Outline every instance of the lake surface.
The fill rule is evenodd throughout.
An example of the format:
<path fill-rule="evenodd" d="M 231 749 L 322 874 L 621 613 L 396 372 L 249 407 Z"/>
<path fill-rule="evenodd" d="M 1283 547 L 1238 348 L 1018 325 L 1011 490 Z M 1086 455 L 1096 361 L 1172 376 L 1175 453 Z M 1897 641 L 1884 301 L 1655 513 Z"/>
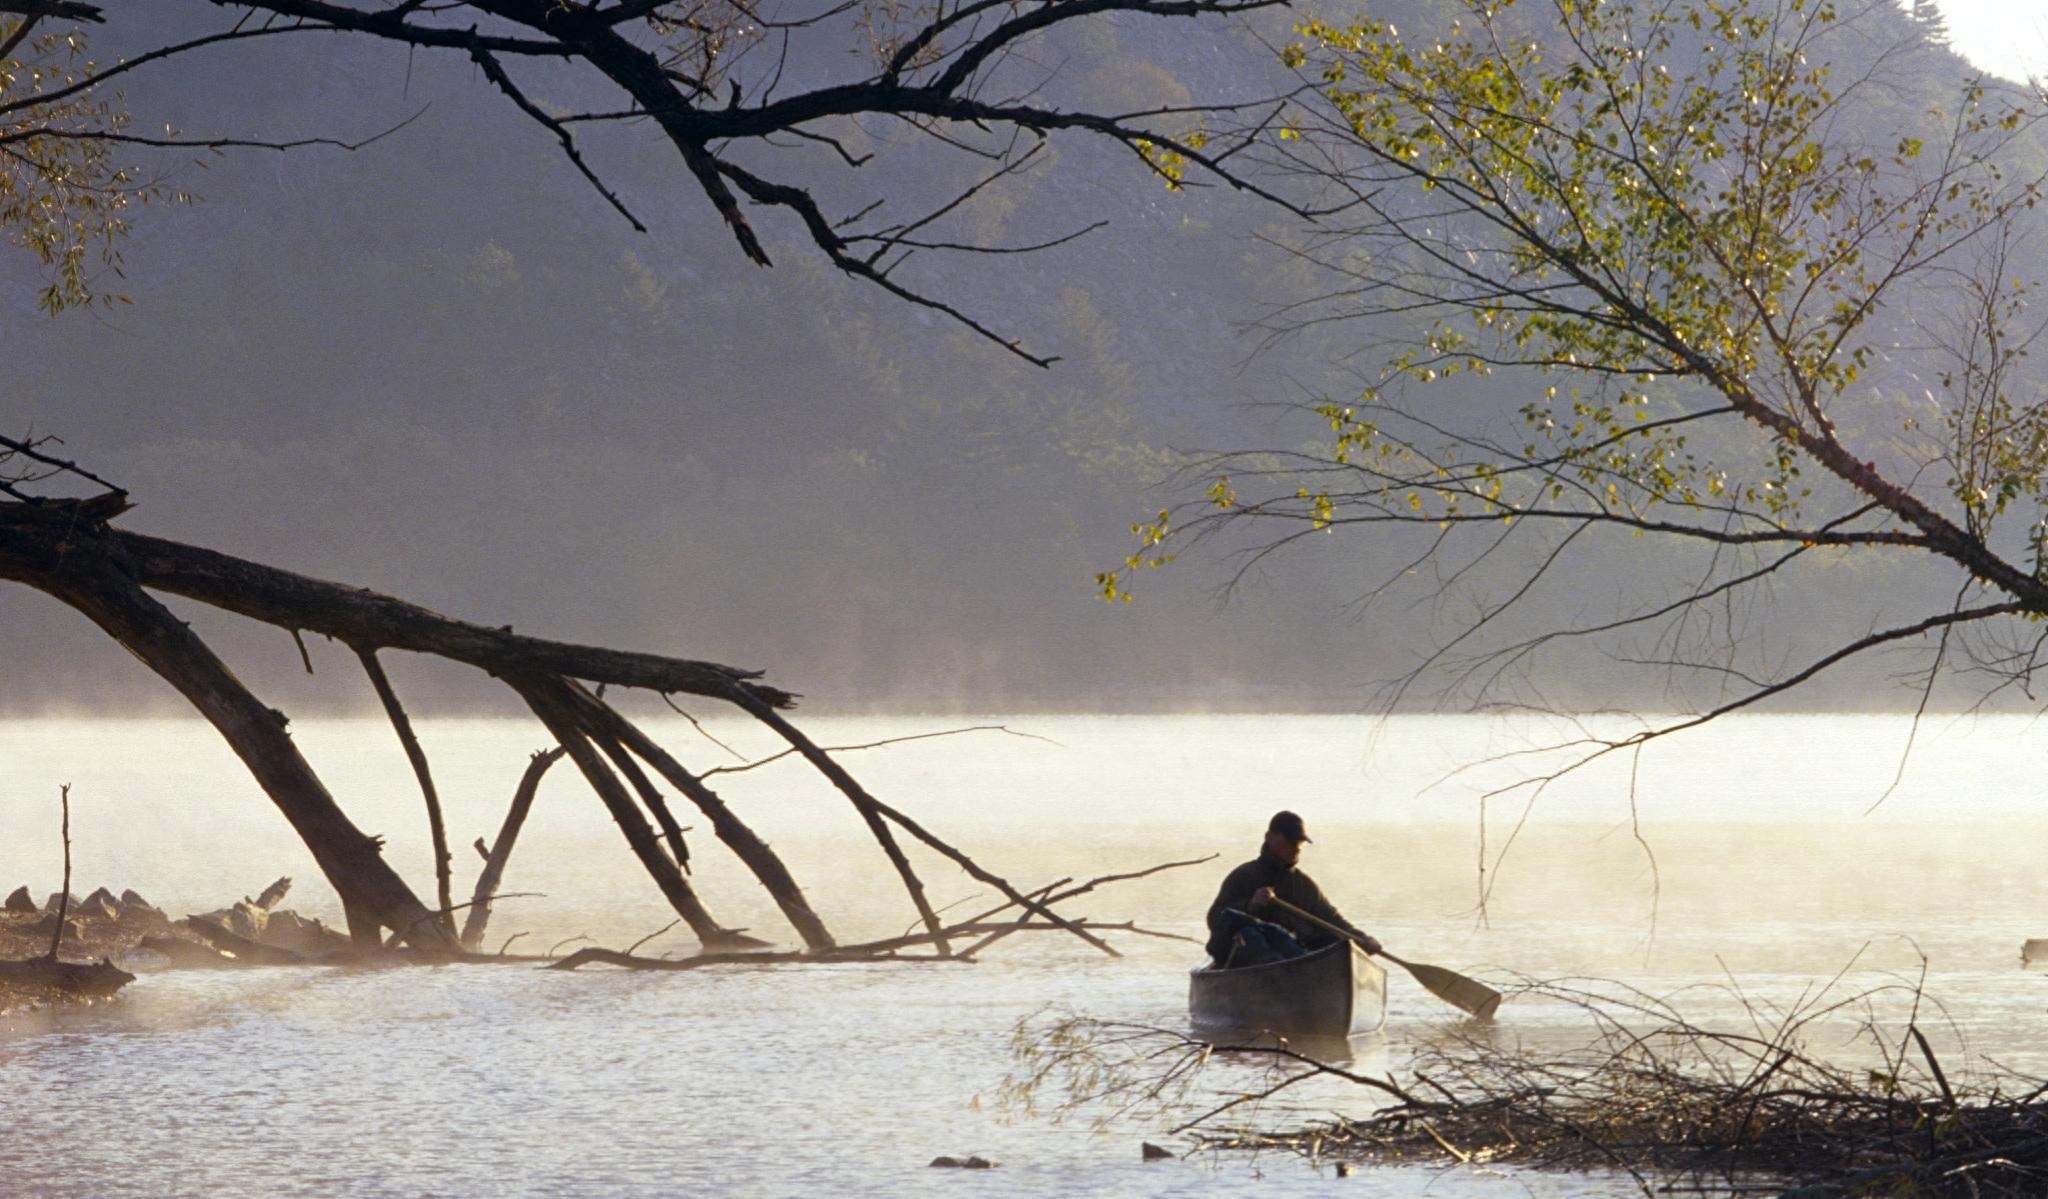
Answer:
<path fill-rule="evenodd" d="M 293 970 L 145 975 L 110 1006 L 0 1019 L 0 1094 L 8 1095 L 9 1135 L 0 1142 L 0 1195 L 789 1195 L 1240 1195 L 1255 1184 L 1290 1194 L 1592 1195 L 1632 1193 L 1620 1180 L 1466 1169 L 1368 1169 L 1348 1179 L 1284 1154 L 1140 1162 L 1141 1139 L 1188 1149 L 1155 1119 L 1095 1128 L 995 1110 L 1016 1022 L 1046 1008 L 1180 1028 L 1193 945 L 1127 936 L 1117 960 L 1050 933 L 1013 938 L 978 964 L 719 969 L 664 976 L 480 966 L 357 972 Z M 1531 769 L 1521 757 L 1447 778 L 1460 765 L 1537 743 L 1552 729 L 1484 720 L 1221 717 L 818 720 L 805 725 L 825 745 L 850 745 L 979 723 L 1009 727 L 844 754 L 867 786 L 1022 887 L 1216 853 L 1216 862 L 1103 889 L 1068 910 L 1194 937 L 1220 874 L 1251 854 L 1272 809 L 1300 810 L 1314 839 L 1303 861 L 1342 909 L 1400 953 L 1497 979 L 1605 977 L 1671 995 L 1700 1023 L 1747 1021 L 1744 1005 L 1791 1005 L 1844 970 L 1843 992 L 1920 975 L 1945 1011 L 1931 1029 L 1952 1077 L 1983 1061 L 2048 1074 L 2048 978 L 2018 969 L 2019 943 L 2048 931 L 2041 757 L 2048 733 L 2023 720 L 1930 721 L 1889 798 L 1907 731 L 1904 718 L 1758 717 L 1653 746 L 1636 766 L 1619 759 L 1568 776 L 1524 811 L 1525 794 L 1488 799 L 1483 874 L 1479 793 Z M 288 828 L 211 731 L 194 721 L 0 722 L 0 888 L 57 889 L 57 785 L 73 784 L 74 890 L 134 887 L 175 914 L 219 907 L 289 873 L 289 907 L 334 920 L 338 906 Z M 620 949 L 673 919 L 580 779 L 560 766 L 546 782 L 505 887 L 545 895 L 503 904 L 488 941 L 539 950 L 582 935 Z M 789 760 L 713 781 L 773 844 L 842 941 L 902 932 L 916 917 L 850 806 L 804 766 Z M 373 721 L 306 721 L 293 732 L 342 802 L 424 896 L 433 885 L 417 791 L 388 727 Z M 518 721 L 424 721 L 456 847 L 492 835 L 540 730 Z M 1455 1014 L 1396 975 L 1385 1036 L 1354 1041 L 1350 1069 L 1394 1073 Z M 693 837 L 695 881 L 721 920 L 790 941 L 765 893 L 706 836 Z M 1499 1034 L 1539 1049 L 1585 1040 L 1584 1017 L 1562 1004 L 1509 1000 Z M 1259 1114 L 1278 1122 L 1370 1107 L 1354 1088 L 1314 1083 Z M 921 851 L 915 859 L 939 905 L 988 906 L 988 889 Z M 666 744 L 699 770 L 735 761 L 680 720 L 648 718 Z M 778 748 L 751 727 L 713 724 L 716 736 L 749 757 Z M 1852 1060 L 1866 1051 L 1847 1020 L 1817 1047 Z M 1208 1084 L 1223 1094 L 1258 1081 L 1252 1066 L 1223 1064 Z M 939 1154 L 993 1157 L 994 1171 L 928 1170 Z M 458 847 L 457 891 L 466 897 L 478 859 Z M 691 944 L 672 930 L 641 951 L 687 953 Z"/>

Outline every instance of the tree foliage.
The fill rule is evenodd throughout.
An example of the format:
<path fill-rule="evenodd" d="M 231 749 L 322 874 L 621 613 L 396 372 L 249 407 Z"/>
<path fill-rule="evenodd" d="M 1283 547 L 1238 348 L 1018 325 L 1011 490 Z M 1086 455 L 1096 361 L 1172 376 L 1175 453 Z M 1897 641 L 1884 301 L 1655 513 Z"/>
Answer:
<path fill-rule="evenodd" d="M 2048 406 L 2021 368 L 2037 327 L 2027 313 L 2033 284 L 2012 274 L 2041 194 L 2035 97 L 1961 80 L 1933 110 L 1878 140 L 1859 134 L 1858 110 L 1888 100 L 1896 48 L 1870 45 L 1881 14 L 1824 0 L 1698 0 L 1645 6 L 1616 0 L 1465 0 L 1446 29 L 1415 37 L 1385 22 L 1305 23 L 1284 58 L 1317 86 L 1268 140 L 1276 167 L 1318 187 L 1347 215 L 1291 243 L 1325 285 L 1274 314 L 1275 334 L 1351 329 L 1357 394 L 1306 403 L 1327 432 L 1317 443 L 1203 455 L 1193 468 L 1202 493 L 1136 527 L 1138 550 L 1097 582 L 1111 599 L 1188 544 L 1233 533 L 1240 571 L 1307 537 L 1339 530 L 1406 530 L 1369 543 L 1399 556 L 1369 600 L 1421 575 L 1426 588 L 1487 574 L 1495 583 L 1392 688 L 1395 704 L 1435 670 L 1444 702 L 1502 702 L 1547 652 L 1586 643 L 1717 691 L 1703 718 L 1778 694 L 1867 649 L 1936 635 L 1938 657 L 1968 638 L 1971 664 L 2024 688 L 2046 642 L 2029 626 L 2048 614 Z M 1707 608 L 1764 595 L 1781 580 L 1872 555 L 1903 556 L 1944 583 L 1955 602 L 1842 636 L 1806 661 L 1764 661 Z M 1542 588 L 1584 587 L 1589 553 L 1612 554 L 1617 537 L 1642 540 L 1618 558 L 1643 572 L 1618 612 L 1504 633 Z M 1669 722 L 1599 748 L 1608 751 L 1675 727 Z"/>
<path fill-rule="evenodd" d="M 169 195 L 115 153 L 128 120 L 113 98 L 92 87 L 97 70 L 77 29 L 37 31 L 38 17 L 25 16 L 0 23 L 0 226 L 11 243 L 37 257 L 49 280 L 38 296 L 37 307 L 51 314 L 94 301 L 113 302 L 115 295 L 96 283 L 99 271 L 119 271 L 118 239 L 129 229 L 134 205 Z"/>

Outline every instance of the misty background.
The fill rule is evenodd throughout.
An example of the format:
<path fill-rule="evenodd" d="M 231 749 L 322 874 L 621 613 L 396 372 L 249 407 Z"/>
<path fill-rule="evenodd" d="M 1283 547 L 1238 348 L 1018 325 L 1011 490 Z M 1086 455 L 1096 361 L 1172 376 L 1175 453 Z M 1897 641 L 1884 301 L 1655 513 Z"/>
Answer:
<path fill-rule="evenodd" d="M 1244 327 L 1308 284 L 1263 239 L 1287 234 L 1280 210 L 1214 186 L 1169 193 L 1119 149 L 1060 140 L 957 214 L 976 237 L 1022 243 L 1108 222 L 1085 238 L 1029 256 L 921 258 L 913 282 L 1060 362 L 1041 371 L 940 317 L 834 273 L 779 214 L 759 216 L 775 268 L 751 267 L 666 143 L 639 125 L 589 130 L 583 152 L 652 230 L 636 234 L 466 60 L 333 35 L 208 50 L 129 77 L 123 96 L 142 133 L 360 139 L 402 125 L 362 150 L 236 151 L 150 160 L 196 203 L 145 208 L 124 246 L 126 304 L 49 319 L 34 309 L 38 273 L 25 253 L 0 255 L 9 357 L 8 432 L 60 435 L 67 455 L 127 488 L 139 506 L 122 525 L 405 598 L 454 616 L 555 638 L 643 649 L 761 669 L 816 711 L 1353 711 L 1434 645 L 1442 613 L 1423 601 L 1355 613 L 1351 602 L 1400 559 L 1401 545 L 1343 537 L 1287 555 L 1223 600 L 1228 563 L 1194 558 L 1140 577 L 1135 605 L 1104 604 L 1090 580 L 1131 552 L 1129 525 L 1186 496 L 1167 481 L 1181 450 L 1312 441 L 1321 430 L 1272 406 L 1353 387 L 1340 355 L 1362 332 L 1340 327 L 1261 351 Z M 1101 23 L 1054 38 L 1045 56 L 1070 96 L 1122 108 L 1267 94 L 1287 85 L 1271 44 L 1298 13 L 1250 28 L 1168 21 Z M 183 711 L 177 697 L 70 609 L 22 587 L 0 597 L 1 712 L 102 714 Z M 295 714 L 370 710 L 374 700 L 344 650 L 313 640 L 310 680 L 289 637 L 172 601 L 261 696 Z M 1877 564 L 1785 589 L 1765 630 L 1790 654 L 1864 628 L 1886 610 L 1945 604 L 1953 584 Z M 1865 132 L 1882 137 L 1970 76 L 1929 13 L 1879 5 L 1861 18 L 1868 43 L 1901 46 Z M 878 125 L 863 132 L 896 156 L 862 171 L 819 171 L 827 211 L 851 211 L 878 195 L 941 197 L 973 177 L 973 167 L 918 147 L 914 134 Z M 1603 609 L 1668 566 L 1617 540 L 1596 570 L 1531 598 L 1530 625 Z M 91 34 L 101 59 L 221 26 L 199 6 L 164 5 Z M 1799 692 L 1799 708 L 1910 707 L 1912 690 L 1873 685 L 1899 664 L 1884 658 Z M 428 713 L 479 710 L 489 693 L 460 670 L 393 661 L 408 703 Z M 1584 708 L 1659 701 L 1621 668 L 1590 660 L 1556 683 L 1555 699 Z M 1428 29 L 1441 4 L 1374 3 L 1374 14 Z M 540 74 L 534 95 L 573 108 L 579 82 Z M 842 69 L 823 55 L 791 68 L 809 81 Z M 1506 385 L 1479 400 L 1511 412 L 1521 401 Z"/>

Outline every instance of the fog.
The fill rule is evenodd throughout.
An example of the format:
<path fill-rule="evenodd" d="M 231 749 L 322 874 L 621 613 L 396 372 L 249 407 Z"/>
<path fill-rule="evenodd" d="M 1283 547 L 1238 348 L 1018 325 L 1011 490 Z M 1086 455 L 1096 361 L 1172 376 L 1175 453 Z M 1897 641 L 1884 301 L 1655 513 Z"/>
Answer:
<path fill-rule="evenodd" d="M 2043 830 L 2029 721 L 2014 716 L 1929 722 L 1900 775 L 1910 722 L 1900 716 L 1744 717 L 1576 773 L 1543 790 L 1481 796 L 1531 772 L 1531 761 L 1500 756 L 1553 734 L 1484 717 L 1398 717 L 1378 726 L 1349 717 L 1012 717 L 1009 726 L 841 754 L 867 786 L 1018 886 L 1216 856 L 1202 864 L 1106 888 L 1074 910 L 1195 937 L 1220 877 L 1255 852 L 1267 816 L 1282 806 L 1304 814 L 1312 840 L 1302 865 L 1362 928 L 1388 928 L 1446 964 L 1552 975 L 1715 974 L 1717 956 L 1743 972 L 1830 973 L 1869 945 L 1866 969 L 1910 968 L 1924 951 L 1948 970 L 2000 970 L 2014 964 L 2044 890 L 2030 860 Z M 174 913 L 213 910 L 286 874 L 295 879 L 289 907 L 338 923 L 340 906 L 303 845 L 224 745 L 195 717 L 145 721 L 16 720 L 0 728 L 14 801 L 0 808 L 0 826 L 22 883 L 40 900 L 61 878 L 54 780 L 70 781 L 75 891 L 133 887 Z M 538 947 L 587 933 L 620 946 L 675 919 L 584 782 L 564 767 L 547 776 L 504 888 L 537 895 L 496 905 L 489 945 L 522 930 Z M 897 935 L 917 916 L 850 804 L 794 759 L 712 779 L 722 795 L 781 854 L 820 915 L 843 940 Z M 388 838 L 386 857 L 409 880 L 431 877 L 433 863 L 417 792 L 391 730 L 377 719 L 308 719 L 295 738 L 362 829 Z M 520 774 L 546 734 L 532 721 L 437 719 L 420 725 L 446 811 L 460 891 L 477 868 L 468 843 L 494 835 Z M 760 884 L 707 833 L 691 836 L 693 881 L 714 914 L 780 943 L 792 936 Z M 809 722 L 823 745 L 854 746 L 955 727 L 938 719 L 840 718 Z M 937 906 L 978 905 L 990 890 L 917 846 L 911 852 Z M 693 770 L 733 765 L 732 756 L 678 719 L 651 718 L 649 728 Z M 751 759 L 773 751 L 772 739 L 741 721 L 712 721 L 718 739 Z M 688 931 L 676 929 L 658 951 L 687 950 Z M 1146 944 L 1170 957 L 1193 947 Z"/>

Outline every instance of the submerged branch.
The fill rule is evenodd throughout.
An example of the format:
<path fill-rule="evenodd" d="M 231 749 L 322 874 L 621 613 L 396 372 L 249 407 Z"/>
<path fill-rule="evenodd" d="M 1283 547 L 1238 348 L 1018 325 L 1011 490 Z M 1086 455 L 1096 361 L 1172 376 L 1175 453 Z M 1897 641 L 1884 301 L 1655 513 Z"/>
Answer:
<path fill-rule="evenodd" d="M 1132 922 L 1109 923 L 1078 921 L 1060 925 L 1046 924 L 969 922 L 943 927 L 939 934 L 917 933 L 871 942 L 844 945 L 823 951 L 713 952 L 682 958 L 648 958 L 598 947 L 588 947 L 551 964 L 550 969 L 573 970 L 583 965 L 598 963 L 645 971 L 674 971 L 733 964 L 816 964 L 890 961 L 973 962 L 967 953 L 905 955 L 901 950 L 938 944 L 942 936 L 948 939 L 1022 931 L 1117 932 L 1190 941 L 1180 935 L 1145 929 Z"/>

